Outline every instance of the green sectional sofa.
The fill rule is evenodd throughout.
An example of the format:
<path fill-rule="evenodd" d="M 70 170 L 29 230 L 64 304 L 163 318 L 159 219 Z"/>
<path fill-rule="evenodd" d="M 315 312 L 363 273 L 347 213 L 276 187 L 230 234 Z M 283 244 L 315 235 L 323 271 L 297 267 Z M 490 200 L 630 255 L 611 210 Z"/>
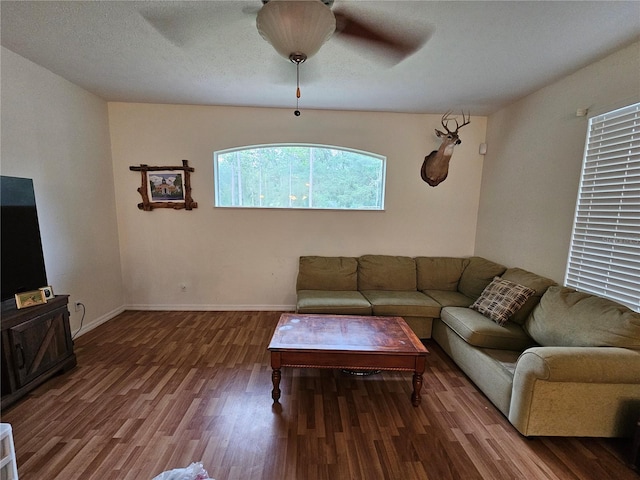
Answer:
<path fill-rule="evenodd" d="M 551 280 L 519 268 L 510 268 L 480 257 L 463 258 L 447 257 L 415 257 L 380 255 L 364 255 L 360 257 L 334 257 L 306 256 L 300 258 L 297 282 L 297 311 L 301 313 L 402 316 L 421 339 L 431 338 L 444 350 L 519 432 L 526 436 L 573 436 L 618 437 L 630 435 L 640 415 L 640 314 L 612 301 L 557 285 Z"/>

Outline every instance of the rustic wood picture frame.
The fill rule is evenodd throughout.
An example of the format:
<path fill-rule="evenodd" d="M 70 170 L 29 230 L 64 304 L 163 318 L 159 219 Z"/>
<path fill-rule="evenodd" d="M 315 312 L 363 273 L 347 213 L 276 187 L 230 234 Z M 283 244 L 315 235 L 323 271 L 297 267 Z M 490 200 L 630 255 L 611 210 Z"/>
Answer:
<path fill-rule="evenodd" d="M 156 208 L 171 208 L 177 210 L 183 209 L 190 210 L 197 208 L 197 202 L 194 201 L 191 195 L 190 173 L 194 171 L 194 167 L 189 167 L 188 160 L 182 160 L 182 166 L 151 166 L 144 164 L 129 167 L 131 171 L 141 171 L 141 186 L 136 190 L 142 195 L 142 202 L 138 204 L 138 208 L 145 211 L 150 211 Z M 148 172 L 169 172 L 171 171 L 182 172 L 183 178 L 183 200 L 179 201 L 172 200 L 170 201 L 158 201 L 151 198 L 149 192 L 149 176 Z"/>

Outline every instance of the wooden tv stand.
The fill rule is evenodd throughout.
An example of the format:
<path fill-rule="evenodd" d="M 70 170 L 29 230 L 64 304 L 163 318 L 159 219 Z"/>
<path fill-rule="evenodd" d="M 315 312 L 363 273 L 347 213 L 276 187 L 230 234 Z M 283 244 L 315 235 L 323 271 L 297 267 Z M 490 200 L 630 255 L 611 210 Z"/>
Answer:
<path fill-rule="evenodd" d="M 56 374 L 72 369 L 77 364 L 70 332 L 68 304 L 68 295 L 57 295 L 45 304 L 21 309 L 16 308 L 15 301 L 11 300 L 2 303 L 1 320 L 1 397 L 0 406 L 3 410 Z"/>

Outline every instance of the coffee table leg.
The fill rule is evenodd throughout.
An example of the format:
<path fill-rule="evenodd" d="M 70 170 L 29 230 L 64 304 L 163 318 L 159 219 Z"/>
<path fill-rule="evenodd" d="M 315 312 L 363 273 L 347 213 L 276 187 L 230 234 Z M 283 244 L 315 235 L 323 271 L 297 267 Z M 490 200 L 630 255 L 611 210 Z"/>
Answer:
<path fill-rule="evenodd" d="M 281 376 L 281 368 L 274 368 L 272 372 L 272 384 L 273 382 L 272 398 L 276 404 L 281 396 L 281 391 L 279 387 Z"/>
<path fill-rule="evenodd" d="M 422 387 L 423 381 L 423 377 L 421 373 L 415 372 L 413 376 L 413 391 L 411 399 L 412 399 L 412 403 L 415 407 L 419 406 L 421 401 L 421 397 L 420 392 Z"/>
<path fill-rule="evenodd" d="M 281 391 L 279 387 L 281 376 L 281 353 L 276 351 L 272 351 L 271 354 L 272 380 L 273 385 L 272 396 L 274 403 L 278 403 L 278 401 L 281 395 Z"/>

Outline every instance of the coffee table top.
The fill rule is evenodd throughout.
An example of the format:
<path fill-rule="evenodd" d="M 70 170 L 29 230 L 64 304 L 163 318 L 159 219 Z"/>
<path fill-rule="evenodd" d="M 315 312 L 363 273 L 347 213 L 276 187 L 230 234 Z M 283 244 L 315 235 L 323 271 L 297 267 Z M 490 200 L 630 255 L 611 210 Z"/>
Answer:
<path fill-rule="evenodd" d="M 291 351 L 371 352 L 388 353 L 427 354 L 427 350 L 404 320 L 400 317 L 356 316 L 316 314 L 292 314 L 286 313 L 281 315 L 268 349 L 272 351 Z"/>

